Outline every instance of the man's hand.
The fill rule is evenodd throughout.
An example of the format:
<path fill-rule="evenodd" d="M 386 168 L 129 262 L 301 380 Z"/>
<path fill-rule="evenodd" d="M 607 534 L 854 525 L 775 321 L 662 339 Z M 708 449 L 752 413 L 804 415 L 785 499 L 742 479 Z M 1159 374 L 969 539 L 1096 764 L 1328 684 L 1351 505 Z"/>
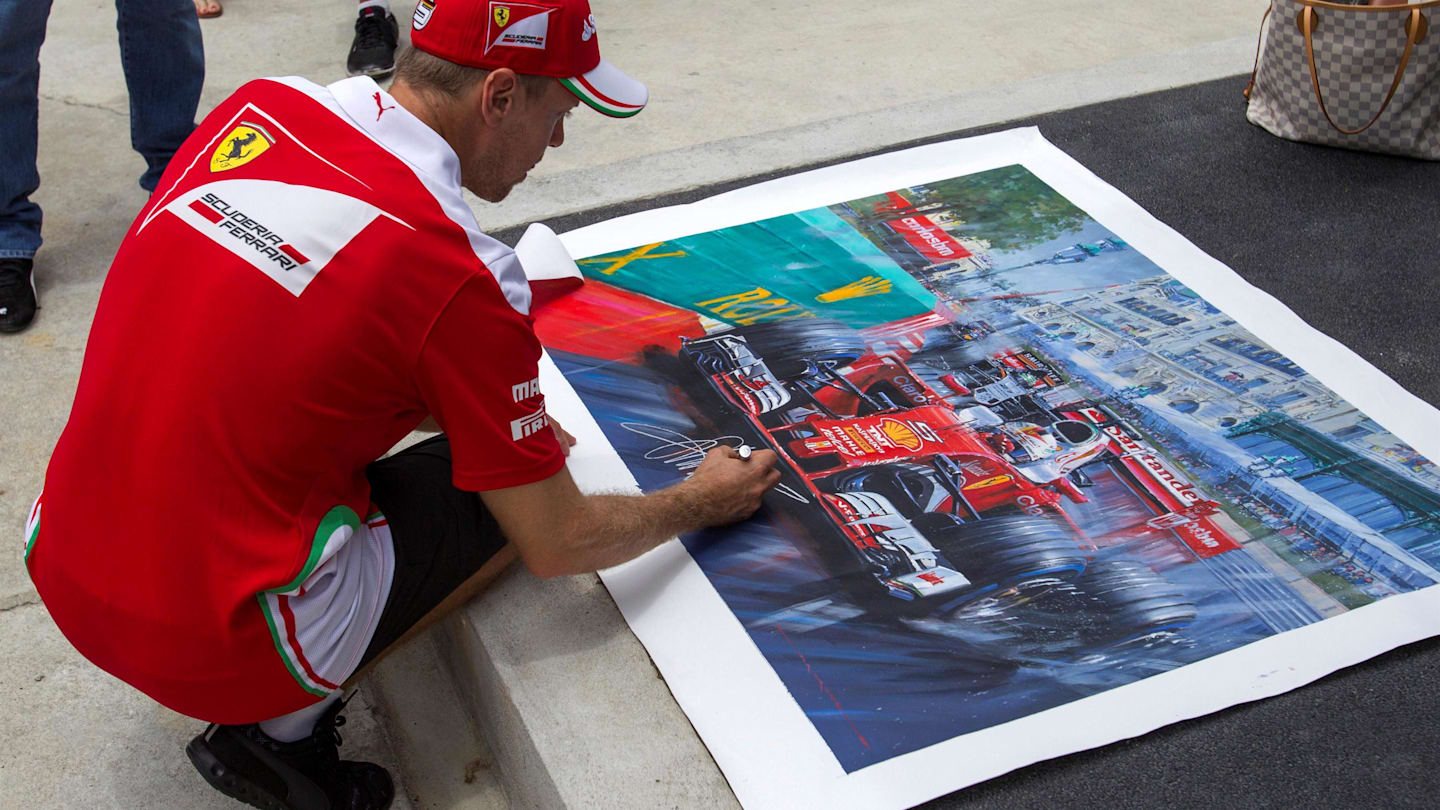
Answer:
<path fill-rule="evenodd" d="M 572 447 L 577 443 L 575 437 L 567 432 L 553 416 L 548 416 L 548 420 L 551 428 L 561 449 L 563 455 L 569 456 Z"/>
<path fill-rule="evenodd" d="M 760 507 L 763 495 L 780 480 L 781 474 L 775 467 L 778 457 L 772 450 L 761 450 L 753 452 L 748 459 L 742 458 L 733 447 L 717 447 L 709 452 L 685 485 L 697 491 L 698 515 L 704 526 L 728 525 L 748 518 Z"/>

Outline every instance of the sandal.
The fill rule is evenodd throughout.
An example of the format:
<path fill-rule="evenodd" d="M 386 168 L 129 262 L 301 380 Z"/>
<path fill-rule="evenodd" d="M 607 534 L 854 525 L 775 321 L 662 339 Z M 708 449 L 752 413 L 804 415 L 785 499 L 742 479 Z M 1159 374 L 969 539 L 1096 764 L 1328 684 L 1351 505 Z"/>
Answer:
<path fill-rule="evenodd" d="M 218 0 L 193 0 L 197 15 L 201 19 L 217 18 L 223 14 L 223 8 Z"/>

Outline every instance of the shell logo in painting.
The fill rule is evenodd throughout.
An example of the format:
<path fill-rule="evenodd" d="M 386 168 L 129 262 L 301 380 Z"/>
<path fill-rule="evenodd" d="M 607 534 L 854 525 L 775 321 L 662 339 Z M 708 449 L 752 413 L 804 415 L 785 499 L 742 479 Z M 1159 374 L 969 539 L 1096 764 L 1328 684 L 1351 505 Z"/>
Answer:
<path fill-rule="evenodd" d="M 920 435 L 908 424 L 888 417 L 882 421 L 881 428 L 886 437 L 899 446 L 911 451 L 919 451 L 923 446 L 924 442 Z"/>

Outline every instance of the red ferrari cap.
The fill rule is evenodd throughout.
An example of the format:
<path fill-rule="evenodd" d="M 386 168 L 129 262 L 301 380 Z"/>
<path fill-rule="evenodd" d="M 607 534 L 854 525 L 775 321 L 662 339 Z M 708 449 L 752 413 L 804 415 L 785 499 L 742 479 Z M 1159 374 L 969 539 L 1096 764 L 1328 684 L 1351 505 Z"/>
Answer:
<path fill-rule="evenodd" d="M 532 2 L 510 2 L 506 0 L 420 0 L 413 16 L 411 43 L 417 49 L 452 62 L 482 69 L 509 68 L 518 73 L 556 78 L 583 102 L 610 117 L 628 117 L 637 114 L 649 100 L 646 87 L 600 57 L 596 24 L 587 0 L 536 0 Z"/>

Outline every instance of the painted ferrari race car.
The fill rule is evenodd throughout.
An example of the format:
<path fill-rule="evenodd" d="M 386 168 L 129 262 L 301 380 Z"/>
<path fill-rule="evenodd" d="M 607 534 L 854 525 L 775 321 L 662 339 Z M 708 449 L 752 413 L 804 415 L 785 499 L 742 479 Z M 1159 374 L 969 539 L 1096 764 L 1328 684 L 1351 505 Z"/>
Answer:
<path fill-rule="evenodd" d="M 1087 421 L 1053 418 L 1044 422 L 1008 420 L 976 397 L 974 381 L 951 375 L 937 391 L 896 356 L 875 354 L 858 334 L 838 324 L 815 320 L 751 326 L 685 341 L 680 356 L 702 372 L 711 388 L 742 414 L 799 479 L 847 540 L 847 546 L 876 581 L 899 599 L 978 595 L 1000 588 L 1047 586 L 1078 575 L 1086 566 L 1088 541 L 1062 508 L 1063 500 L 1086 501 L 1075 477 L 1080 467 L 1106 453 L 1109 439 Z"/>

